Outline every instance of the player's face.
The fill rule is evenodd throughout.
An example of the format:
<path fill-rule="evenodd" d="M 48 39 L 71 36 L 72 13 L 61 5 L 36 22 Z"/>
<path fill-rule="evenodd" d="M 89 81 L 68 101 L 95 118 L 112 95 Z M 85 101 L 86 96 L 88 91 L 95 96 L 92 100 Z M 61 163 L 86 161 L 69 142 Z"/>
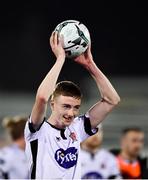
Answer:
<path fill-rule="evenodd" d="M 55 115 L 59 122 L 63 127 L 68 126 L 70 125 L 74 118 L 78 115 L 80 107 L 81 101 L 81 99 L 77 99 L 73 97 L 60 95 L 61 96 L 56 97 L 53 102 L 52 114 L 53 113 Z"/>
<path fill-rule="evenodd" d="M 143 147 L 144 141 L 144 133 L 140 132 L 136 132 L 132 131 L 128 133 L 127 134 L 123 139 L 122 144 L 123 149 L 131 156 L 136 157 L 139 155 L 140 151 Z"/>

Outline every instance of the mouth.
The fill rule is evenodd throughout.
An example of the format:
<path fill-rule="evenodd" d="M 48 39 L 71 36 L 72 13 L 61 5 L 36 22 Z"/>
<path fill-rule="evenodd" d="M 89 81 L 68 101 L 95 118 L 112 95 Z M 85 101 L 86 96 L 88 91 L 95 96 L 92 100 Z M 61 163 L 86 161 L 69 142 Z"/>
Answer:
<path fill-rule="evenodd" d="M 73 118 L 74 117 L 69 117 L 63 116 L 64 120 L 67 122 L 72 122 Z"/>

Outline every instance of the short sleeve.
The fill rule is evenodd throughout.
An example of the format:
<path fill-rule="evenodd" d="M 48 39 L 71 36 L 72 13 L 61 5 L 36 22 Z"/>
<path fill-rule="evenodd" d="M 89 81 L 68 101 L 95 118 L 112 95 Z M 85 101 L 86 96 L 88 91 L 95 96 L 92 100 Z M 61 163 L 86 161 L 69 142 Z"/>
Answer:
<path fill-rule="evenodd" d="M 45 121 L 45 117 L 44 119 L 40 125 L 37 129 L 34 129 L 33 124 L 31 120 L 31 117 L 29 117 L 27 122 L 26 123 L 25 129 L 24 132 L 25 140 L 27 141 L 31 141 L 37 139 L 40 133 L 40 131 L 38 130 L 40 130 L 42 126 Z"/>
<path fill-rule="evenodd" d="M 98 132 L 98 128 L 93 128 L 92 130 L 91 126 L 90 119 L 88 115 L 87 116 L 85 115 L 81 115 L 83 116 L 79 116 L 77 120 L 78 122 L 77 126 L 78 130 L 78 132 L 80 139 L 81 142 L 88 138 L 89 136 L 93 135 Z"/>

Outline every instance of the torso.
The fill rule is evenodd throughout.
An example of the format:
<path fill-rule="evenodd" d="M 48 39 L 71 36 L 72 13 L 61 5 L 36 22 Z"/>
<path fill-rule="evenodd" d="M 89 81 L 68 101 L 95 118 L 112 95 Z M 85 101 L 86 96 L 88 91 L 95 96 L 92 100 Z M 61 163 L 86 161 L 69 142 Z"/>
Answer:
<path fill-rule="evenodd" d="M 80 178 L 81 176 L 81 166 L 79 156 L 80 146 L 80 142 L 84 139 L 85 139 L 90 135 L 87 135 L 83 129 L 84 129 L 82 120 L 78 118 L 76 118 L 73 123 L 62 132 L 63 130 L 58 129 L 53 127 L 52 125 L 45 121 L 42 125 L 39 131 L 38 131 L 34 133 L 30 133 L 27 128 L 26 128 L 25 132 L 27 141 L 27 145 L 26 152 L 27 153 L 30 166 L 30 170 L 31 168 L 33 159 L 31 153 L 33 149 L 37 149 L 37 156 L 36 162 L 35 177 L 31 177 L 34 178 L 41 178 L 39 179 L 48 178 L 52 178 L 50 179 L 59 178 L 69 179 Z M 33 147 L 33 146 L 37 146 L 38 147 Z M 32 172 L 29 173 L 32 174 Z"/>

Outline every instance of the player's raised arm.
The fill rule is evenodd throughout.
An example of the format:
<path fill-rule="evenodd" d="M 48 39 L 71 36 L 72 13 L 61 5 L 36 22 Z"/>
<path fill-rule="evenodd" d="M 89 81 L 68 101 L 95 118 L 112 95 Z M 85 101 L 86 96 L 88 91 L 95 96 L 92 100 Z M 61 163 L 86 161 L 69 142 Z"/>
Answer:
<path fill-rule="evenodd" d="M 63 65 L 65 61 L 65 52 L 62 47 L 61 42 L 61 40 L 59 40 L 57 32 L 53 32 L 50 38 L 50 43 L 52 50 L 56 57 L 56 61 L 54 65 L 43 80 L 38 89 L 37 92 L 34 106 L 33 107 L 31 115 L 32 122 L 35 128 L 37 128 L 41 123 L 42 122 L 45 115 L 48 101 L 50 97 L 54 90 L 59 74 Z"/>
<path fill-rule="evenodd" d="M 107 78 L 96 65 L 93 60 L 93 58 L 91 52 L 90 47 L 89 47 L 86 52 L 75 59 L 76 62 L 80 64 L 87 69 L 94 79 L 100 92 L 101 96 L 101 100 L 98 101 L 95 105 L 90 108 L 89 113 L 90 120 L 92 128 L 96 127 L 108 114 L 119 102 L 120 100 L 120 98 L 116 91 L 110 82 Z"/>

